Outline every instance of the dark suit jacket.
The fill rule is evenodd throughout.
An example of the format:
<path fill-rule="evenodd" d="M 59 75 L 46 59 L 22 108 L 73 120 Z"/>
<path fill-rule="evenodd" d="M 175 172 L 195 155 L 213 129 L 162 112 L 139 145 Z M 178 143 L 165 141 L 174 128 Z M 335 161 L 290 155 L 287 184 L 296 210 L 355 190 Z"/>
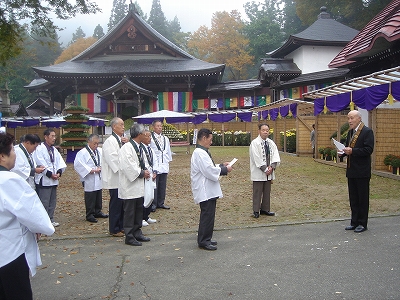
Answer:
<path fill-rule="evenodd" d="M 364 126 L 352 150 L 352 154 L 348 156 L 347 163 L 347 167 L 346 176 L 349 178 L 371 178 L 371 155 L 373 151 L 374 147 L 374 135 L 372 130 L 368 127 Z M 353 134 L 353 130 L 349 130 L 346 142 L 346 146 L 349 147 L 350 143 L 350 138 Z"/>

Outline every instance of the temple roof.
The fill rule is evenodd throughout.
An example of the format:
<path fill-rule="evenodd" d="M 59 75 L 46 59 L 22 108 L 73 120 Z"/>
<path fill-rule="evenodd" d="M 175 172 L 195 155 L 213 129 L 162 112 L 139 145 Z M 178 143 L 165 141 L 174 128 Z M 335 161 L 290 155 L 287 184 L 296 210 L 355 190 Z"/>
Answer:
<path fill-rule="evenodd" d="M 393 42 L 400 40 L 400 1 L 396 0 L 393 0 L 362 29 L 344 48 L 330 63 L 328 67 L 342 67 L 350 65 L 359 60 L 379 53 L 388 49 Z"/>
<path fill-rule="evenodd" d="M 349 69 L 329 69 L 331 70 L 326 70 L 312 73 L 302 74 L 297 77 L 282 83 L 281 83 L 280 87 L 285 88 L 291 86 L 301 86 L 313 84 L 320 81 L 324 82 L 331 81 L 343 81 L 346 75 L 349 71 Z"/>
<path fill-rule="evenodd" d="M 143 20 L 134 9 L 130 9 L 127 15 L 111 30 L 94 44 L 78 55 L 70 60 L 59 64 L 49 66 L 32 68 L 43 78 L 50 80 L 54 78 L 82 78 L 89 77 L 94 78 L 103 77 L 112 78 L 121 77 L 125 75 L 130 78 L 137 77 L 159 77 L 184 76 L 194 75 L 196 76 L 213 74 L 219 76 L 223 71 L 226 65 L 209 63 L 195 58 L 166 39 Z"/>
<path fill-rule="evenodd" d="M 285 43 L 279 48 L 270 53 L 270 56 L 275 58 L 284 57 L 298 48 L 304 45 L 325 46 L 345 46 L 358 32 L 358 31 L 340 23 L 330 17 L 329 13 L 326 12 L 326 7 L 321 7 L 321 12 L 318 16 L 317 20 L 305 30 L 299 33 L 291 35 Z"/>
<path fill-rule="evenodd" d="M 207 92 L 217 92 L 235 90 L 254 90 L 252 89 L 262 88 L 262 85 L 259 80 L 243 80 L 239 81 L 234 81 L 226 82 L 210 86 L 211 87 L 207 88 Z"/>
<path fill-rule="evenodd" d="M 135 92 L 149 96 L 153 98 L 157 98 L 156 97 L 152 92 L 141 87 L 135 84 L 128 79 L 124 77 L 123 79 L 114 85 L 98 93 L 101 96 L 103 96 L 111 94 L 120 90 L 129 89 L 133 90 Z"/>
<path fill-rule="evenodd" d="M 260 67 L 259 76 L 259 80 L 263 81 L 269 78 L 274 78 L 278 76 L 283 81 L 291 79 L 300 75 L 302 71 L 298 67 L 293 61 L 292 59 L 272 58 L 264 58 Z"/>

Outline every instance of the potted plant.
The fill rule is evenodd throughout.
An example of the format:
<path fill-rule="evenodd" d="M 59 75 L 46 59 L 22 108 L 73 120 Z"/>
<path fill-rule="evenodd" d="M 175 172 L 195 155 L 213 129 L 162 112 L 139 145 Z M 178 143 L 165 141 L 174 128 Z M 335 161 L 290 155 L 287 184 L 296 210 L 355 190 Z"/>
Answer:
<path fill-rule="evenodd" d="M 331 146 L 329 146 L 324 149 L 324 153 L 326 161 L 331 161 L 332 159 L 331 151 L 334 150 Z"/>
<path fill-rule="evenodd" d="M 320 155 L 320 159 L 324 159 L 325 158 L 324 153 L 324 147 L 320 147 L 318 148 L 318 152 Z"/>
<path fill-rule="evenodd" d="M 332 160 L 336 160 L 337 158 L 337 150 L 336 149 L 332 149 L 330 152 L 330 154 L 332 158 Z"/>
<path fill-rule="evenodd" d="M 394 158 L 395 160 L 396 156 L 392 154 L 389 154 L 385 156 L 384 161 L 383 161 L 386 166 L 388 166 L 389 171 L 391 171 L 392 166 L 392 162 Z"/>
<path fill-rule="evenodd" d="M 399 175 L 400 161 L 400 156 L 394 156 L 396 157 L 392 158 L 391 164 L 392 166 L 393 174 L 395 174 Z"/>

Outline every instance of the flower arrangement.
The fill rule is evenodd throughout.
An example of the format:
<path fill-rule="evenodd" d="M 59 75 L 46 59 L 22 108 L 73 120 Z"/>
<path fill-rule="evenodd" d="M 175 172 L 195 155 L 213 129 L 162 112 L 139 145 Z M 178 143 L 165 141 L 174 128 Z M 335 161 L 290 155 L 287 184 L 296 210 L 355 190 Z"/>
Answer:
<path fill-rule="evenodd" d="M 163 126 L 162 133 L 166 136 L 171 140 L 179 141 L 180 140 L 184 140 L 184 138 L 183 136 L 176 127 L 170 124 L 166 123 L 164 123 Z"/>
<path fill-rule="evenodd" d="M 287 152 L 291 152 L 292 153 L 296 152 L 296 130 L 295 128 L 291 128 L 293 129 L 286 130 L 286 132 L 281 131 L 280 133 L 281 137 L 280 141 L 280 145 L 283 150 L 284 147 L 284 137 L 286 134 L 286 148 Z"/>

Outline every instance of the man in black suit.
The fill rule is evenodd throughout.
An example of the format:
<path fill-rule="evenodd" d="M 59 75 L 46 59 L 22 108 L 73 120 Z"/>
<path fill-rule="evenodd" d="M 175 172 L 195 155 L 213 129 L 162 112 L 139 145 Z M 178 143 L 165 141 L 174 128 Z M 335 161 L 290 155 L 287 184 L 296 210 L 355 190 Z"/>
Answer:
<path fill-rule="evenodd" d="M 354 230 L 354 232 L 360 233 L 367 230 L 367 226 L 369 206 L 369 186 L 371 175 L 371 157 L 374 147 L 374 135 L 371 129 L 364 125 L 360 112 L 356 110 L 353 110 L 348 113 L 349 130 L 346 142 L 346 146 L 343 151 L 345 156 L 347 156 L 347 165 L 346 176 L 348 180 L 348 188 L 351 211 L 351 224 L 344 229 L 348 230 Z"/>

